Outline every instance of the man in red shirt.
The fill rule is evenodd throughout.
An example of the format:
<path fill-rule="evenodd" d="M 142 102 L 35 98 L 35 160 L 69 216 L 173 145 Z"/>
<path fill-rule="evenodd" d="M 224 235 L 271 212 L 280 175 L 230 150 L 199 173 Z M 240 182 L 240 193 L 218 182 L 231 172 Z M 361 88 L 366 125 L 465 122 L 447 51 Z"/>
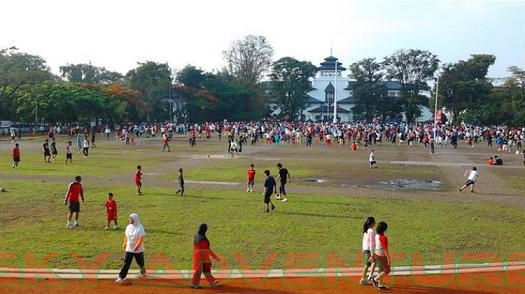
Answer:
<path fill-rule="evenodd" d="M 142 169 L 141 165 L 138 165 L 137 168 L 137 170 L 135 174 L 135 179 L 137 194 L 138 195 L 142 194 L 141 187 L 142 189 L 141 177 L 142 179 Z"/>
<path fill-rule="evenodd" d="M 78 221 L 79 217 L 80 205 L 79 198 L 81 198 L 84 204 L 84 198 L 82 185 L 80 184 L 81 180 L 81 176 L 76 176 L 74 182 L 70 183 L 64 199 L 64 205 L 67 205 L 69 202 L 69 212 L 68 217 L 67 228 L 71 229 L 71 228 L 80 226 Z M 72 221 L 73 213 L 75 213 L 75 219 L 74 223 L 70 222 Z"/>
<path fill-rule="evenodd" d="M 107 215 L 107 227 L 104 229 L 108 231 L 111 221 L 114 221 L 114 227 L 112 228 L 116 229 L 118 228 L 117 219 L 117 204 L 115 200 L 113 198 L 113 193 L 109 192 L 111 193 L 108 193 L 108 199 L 105 204 Z"/>
<path fill-rule="evenodd" d="M 12 151 L 13 163 L 12 168 L 17 168 L 20 161 L 20 153 L 19 144 L 17 143 L 16 142 L 15 146 Z"/>
<path fill-rule="evenodd" d="M 254 168 L 254 164 L 250 164 L 250 166 L 247 172 L 247 192 L 253 192 L 254 184 L 254 183 L 256 172 Z"/>

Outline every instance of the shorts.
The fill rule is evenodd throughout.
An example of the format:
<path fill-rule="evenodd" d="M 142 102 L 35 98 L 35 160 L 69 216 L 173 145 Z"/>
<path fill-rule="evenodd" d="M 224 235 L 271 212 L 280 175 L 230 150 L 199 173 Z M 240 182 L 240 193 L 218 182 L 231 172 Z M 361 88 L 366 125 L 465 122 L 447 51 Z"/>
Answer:
<path fill-rule="evenodd" d="M 44 151 L 44 156 L 51 156 L 50 151 Z"/>
<path fill-rule="evenodd" d="M 264 203 L 266 204 L 270 203 L 271 195 L 273 194 L 269 193 L 265 193 L 264 198 Z"/>
<path fill-rule="evenodd" d="M 254 179 L 248 179 L 248 185 L 249 185 L 253 186 L 254 184 Z"/>
<path fill-rule="evenodd" d="M 364 265 L 369 266 L 373 263 L 370 260 L 371 255 L 371 251 L 369 250 L 365 250 L 363 251 Z"/>
<path fill-rule="evenodd" d="M 13 161 L 16 162 L 20 162 L 20 157 L 13 157 Z"/>
<path fill-rule="evenodd" d="M 374 161 L 370 161 L 371 166 L 372 164 L 376 164 L 376 163 L 375 159 Z"/>
<path fill-rule="evenodd" d="M 475 183 L 475 182 L 471 180 L 467 180 L 465 183 L 465 187 L 466 186 L 474 185 Z"/>
<path fill-rule="evenodd" d="M 111 213 L 107 215 L 107 220 L 110 221 L 115 221 L 117 220 L 117 216 L 113 213 Z"/>
<path fill-rule="evenodd" d="M 70 153 L 66 154 L 66 159 L 72 159 L 72 155 L 73 154 Z"/>
<path fill-rule="evenodd" d="M 387 256 L 380 256 L 376 255 L 375 258 L 376 263 L 377 261 L 379 272 L 385 272 L 383 273 L 388 274 L 391 272 L 391 268 L 386 257 Z"/>
<path fill-rule="evenodd" d="M 136 187 L 137 186 L 142 186 L 141 180 L 135 180 Z"/>
<path fill-rule="evenodd" d="M 70 212 L 74 212 L 78 213 L 80 210 L 80 202 L 78 201 L 70 201 L 69 204 L 69 210 Z"/>

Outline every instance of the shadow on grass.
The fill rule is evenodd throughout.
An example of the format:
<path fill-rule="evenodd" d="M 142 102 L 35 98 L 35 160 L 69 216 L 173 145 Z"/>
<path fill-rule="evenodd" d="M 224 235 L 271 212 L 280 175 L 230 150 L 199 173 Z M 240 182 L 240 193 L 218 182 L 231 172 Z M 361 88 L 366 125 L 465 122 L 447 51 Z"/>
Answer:
<path fill-rule="evenodd" d="M 353 219 L 361 219 L 361 217 L 346 216 L 340 215 L 332 215 L 322 214 L 312 213 L 294 212 L 281 212 L 279 213 L 291 215 L 310 216 L 316 217 L 333 218 Z"/>

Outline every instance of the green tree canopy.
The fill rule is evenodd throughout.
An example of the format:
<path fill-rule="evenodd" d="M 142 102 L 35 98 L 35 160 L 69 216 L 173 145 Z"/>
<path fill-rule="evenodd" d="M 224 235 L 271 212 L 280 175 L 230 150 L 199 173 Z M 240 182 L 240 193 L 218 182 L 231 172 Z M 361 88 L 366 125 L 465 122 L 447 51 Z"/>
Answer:
<path fill-rule="evenodd" d="M 415 119 L 421 115 L 419 105 L 428 105 L 428 98 L 422 95 L 422 91 L 427 91 L 430 89 L 426 82 L 434 78 L 434 74 L 438 68 L 440 62 L 437 56 L 428 51 L 411 49 L 409 50 L 398 50 L 390 56 L 385 57 L 384 63 L 387 73 L 387 78 L 394 79 L 400 82 L 402 86 L 401 95 L 401 103 L 408 123 L 412 123 Z"/>
<path fill-rule="evenodd" d="M 117 81 L 123 78 L 122 74 L 115 72 L 106 70 L 104 67 L 97 67 L 90 64 L 68 64 L 64 66 L 60 66 L 60 70 L 62 77 L 67 79 L 67 81 L 74 82 L 80 82 L 96 84 L 109 84 L 113 82 Z"/>
<path fill-rule="evenodd" d="M 277 99 L 277 103 L 281 111 L 281 115 L 288 118 L 290 120 L 295 120 L 299 112 L 305 109 L 307 101 L 307 93 L 312 90 L 310 78 L 314 76 L 318 69 L 310 62 L 304 61 L 300 61 L 291 57 L 283 57 L 272 64 L 272 71 L 270 75 L 271 81 L 271 95 Z"/>

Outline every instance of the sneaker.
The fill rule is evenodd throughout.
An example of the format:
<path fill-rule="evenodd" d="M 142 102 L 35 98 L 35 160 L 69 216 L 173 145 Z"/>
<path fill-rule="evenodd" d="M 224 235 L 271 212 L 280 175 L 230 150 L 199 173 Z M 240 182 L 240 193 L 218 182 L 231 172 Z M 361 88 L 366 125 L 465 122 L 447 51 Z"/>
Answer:
<path fill-rule="evenodd" d="M 79 227 L 79 223 L 77 222 L 75 222 L 74 227 Z"/>
<path fill-rule="evenodd" d="M 279 200 L 281 199 L 280 195 L 275 195 L 275 198 Z"/>
<path fill-rule="evenodd" d="M 389 288 L 385 285 L 381 284 L 380 286 L 379 284 L 377 288 L 383 290 Z"/>
<path fill-rule="evenodd" d="M 142 273 L 138 275 L 138 279 L 145 279 L 146 278 L 146 274 L 144 273 Z"/>
<path fill-rule="evenodd" d="M 211 282 L 210 285 L 213 286 L 218 284 L 221 282 L 218 280 L 214 280 L 216 281 Z"/>
<path fill-rule="evenodd" d="M 191 285 L 191 288 L 195 289 L 199 289 L 202 287 L 199 285 Z"/>
<path fill-rule="evenodd" d="M 110 227 L 105 227 L 104 230 L 108 230 L 109 228 Z"/>
<path fill-rule="evenodd" d="M 250 189 L 246 189 L 246 192 L 250 192 Z"/>
<path fill-rule="evenodd" d="M 118 283 L 122 284 L 125 280 L 125 277 L 124 279 L 119 277 L 114 281 L 117 283 Z"/>
<path fill-rule="evenodd" d="M 276 208 L 275 205 L 274 206 L 272 203 L 271 208 L 272 211 Z"/>
<path fill-rule="evenodd" d="M 67 229 L 71 229 L 74 227 L 72 225 L 68 223 L 66 226 Z"/>
<path fill-rule="evenodd" d="M 370 280 L 374 286 L 374 287 L 378 288 L 379 286 L 379 284 L 377 280 L 375 279 L 377 278 L 371 277 Z"/>
<path fill-rule="evenodd" d="M 285 202 L 289 201 L 288 200 L 287 198 L 284 198 L 280 201 Z"/>
<path fill-rule="evenodd" d="M 114 227 L 113 225 L 113 229 L 119 229 L 119 227 L 115 225 Z"/>

